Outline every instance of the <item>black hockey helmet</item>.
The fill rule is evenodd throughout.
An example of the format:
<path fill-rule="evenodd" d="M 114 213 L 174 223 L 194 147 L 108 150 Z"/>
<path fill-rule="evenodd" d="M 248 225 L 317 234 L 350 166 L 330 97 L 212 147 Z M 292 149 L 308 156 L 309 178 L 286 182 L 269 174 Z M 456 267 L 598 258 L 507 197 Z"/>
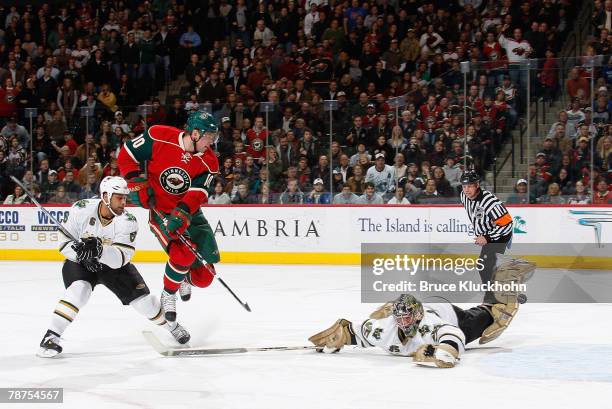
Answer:
<path fill-rule="evenodd" d="M 481 183 L 480 182 L 480 177 L 476 172 L 472 170 L 468 170 L 468 171 L 463 172 L 460 178 L 461 185 Z"/>

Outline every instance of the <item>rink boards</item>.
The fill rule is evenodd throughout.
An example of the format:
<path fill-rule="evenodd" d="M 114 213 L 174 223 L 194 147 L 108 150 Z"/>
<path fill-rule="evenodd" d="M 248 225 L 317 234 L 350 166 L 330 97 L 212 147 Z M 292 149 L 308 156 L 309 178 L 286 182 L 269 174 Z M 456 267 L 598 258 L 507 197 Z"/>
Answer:
<path fill-rule="evenodd" d="M 230 263 L 299 264 L 359 264 L 362 243 L 472 243 L 474 237 L 463 208 L 459 206 L 384 206 L 206 206 L 203 210 L 215 233 L 221 252 L 222 262 Z M 612 246 L 612 207 L 517 206 L 508 208 L 514 220 L 514 234 L 513 243 L 534 244 L 533 251 L 523 255 L 537 262 L 542 267 L 563 267 L 612 269 L 612 261 L 605 249 Z M 0 260 L 61 260 L 62 256 L 57 250 L 61 237 L 56 228 L 43 212 L 32 206 L 0 206 Z M 135 242 L 136 249 L 135 262 L 163 262 L 167 259 L 148 227 L 148 212 L 140 208 L 129 208 L 130 212 L 139 219 L 140 230 Z M 49 206 L 48 210 L 60 221 L 69 216 L 70 207 Z M 567 243 L 591 243 L 598 251 L 581 250 L 580 254 L 573 254 Z M 558 244 L 558 246 L 536 246 L 535 244 Z"/>

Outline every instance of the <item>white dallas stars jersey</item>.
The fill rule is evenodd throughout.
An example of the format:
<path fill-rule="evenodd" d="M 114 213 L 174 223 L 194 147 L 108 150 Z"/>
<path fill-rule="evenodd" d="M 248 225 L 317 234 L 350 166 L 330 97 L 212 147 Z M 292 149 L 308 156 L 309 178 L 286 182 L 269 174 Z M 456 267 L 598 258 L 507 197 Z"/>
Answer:
<path fill-rule="evenodd" d="M 100 262 L 113 269 L 117 269 L 129 263 L 135 251 L 134 243 L 138 229 L 137 219 L 125 210 L 120 216 L 116 216 L 109 222 L 101 217 L 99 211 L 100 206 L 105 206 L 100 199 L 89 199 L 76 202 L 71 208 L 68 219 L 62 226 L 76 238 L 99 237 L 103 243 L 103 250 Z M 73 241 L 67 238 L 60 246 L 60 250 L 67 259 L 76 262 L 76 254 L 72 247 Z"/>
<path fill-rule="evenodd" d="M 376 346 L 393 355 L 412 356 L 421 345 L 428 344 L 436 345 L 444 341 L 453 341 L 458 345 L 460 354 L 464 352 L 465 336 L 458 326 L 457 317 L 451 305 L 446 303 L 438 304 L 423 304 L 425 315 L 419 326 L 417 333 L 413 338 L 407 338 L 399 329 L 393 315 L 378 319 L 368 319 L 361 324 L 353 325 L 358 345 L 365 347 Z"/>

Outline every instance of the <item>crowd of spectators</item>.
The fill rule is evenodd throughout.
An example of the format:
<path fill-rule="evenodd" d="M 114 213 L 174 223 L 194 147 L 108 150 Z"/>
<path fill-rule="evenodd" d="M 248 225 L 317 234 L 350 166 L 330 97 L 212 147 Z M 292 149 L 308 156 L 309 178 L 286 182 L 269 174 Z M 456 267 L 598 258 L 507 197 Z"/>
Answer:
<path fill-rule="evenodd" d="M 216 146 L 221 170 L 211 203 L 431 203 L 455 201 L 464 162 L 484 175 L 526 107 L 522 106 L 525 76 L 516 67 L 527 58 L 543 59 L 536 92 L 544 98 L 555 98 L 555 71 L 543 61 L 555 58 L 572 26 L 572 17 L 581 3 L 574 1 L 480 1 L 381 0 L 373 1 L 282 0 L 257 3 L 243 0 L 211 2 L 188 1 L 100 1 L 3 7 L 0 13 L 0 195 L 12 204 L 24 199 L 23 192 L 14 191 L 6 176 L 16 174 L 46 203 L 62 203 L 95 195 L 101 177 L 118 174 L 115 158 L 121 143 L 157 123 L 182 127 L 190 111 L 210 110 L 221 123 L 221 138 Z M 162 104 L 154 95 L 166 83 L 179 75 L 186 80 L 180 94 Z M 474 63 L 468 75 L 467 101 L 463 96 L 462 60 Z M 331 122 L 322 101 L 331 99 L 339 101 Z M 397 115 L 389 99 L 405 95 Z M 144 102 L 152 107 L 145 117 L 135 106 Z M 27 118 L 25 108 L 38 108 L 37 117 Z M 602 37 L 598 47 L 609 47 L 609 37 Z M 264 112 L 261 102 L 269 102 L 272 112 Z M 579 103 L 588 106 L 588 93 Z"/>
<path fill-rule="evenodd" d="M 612 1 L 608 0 L 604 2 L 596 1 L 592 17 L 593 29 L 593 37 L 587 44 L 585 56 L 578 58 L 576 66 L 570 69 L 563 87 L 569 103 L 566 108 L 558 112 L 557 121 L 552 123 L 544 136 L 542 145 L 535 155 L 534 162 L 530 165 L 528 175 L 517 181 L 515 192 L 507 199 L 511 203 L 577 204 L 612 204 L 612 26 Z"/>

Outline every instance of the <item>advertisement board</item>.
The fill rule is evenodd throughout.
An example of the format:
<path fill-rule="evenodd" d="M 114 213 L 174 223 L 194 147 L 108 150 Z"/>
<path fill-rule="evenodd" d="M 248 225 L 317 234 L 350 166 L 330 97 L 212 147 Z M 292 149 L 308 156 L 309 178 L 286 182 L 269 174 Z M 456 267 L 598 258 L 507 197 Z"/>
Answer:
<path fill-rule="evenodd" d="M 474 236 L 463 208 L 459 206 L 210 206 L 202 208 L 215 233 L 224 263 L 317 264 L 359 264 L 361 247 L 365 243 L 473 243 Z M 514 243 L 556 244 L 560 246 L 546 246 L 546 254 L 537 254 L 538 246 L 534 246 L 534 256 L 585 257 L 590 254 L 567 254 L 563 244 L 572 243 L 593 243 L 599 246 L 612 246 L 612 207 L 517 206 L 508 208 L 514 220 Z M 0 206 L 0 260 L 61 260 L 62 256 L 57 250 L 62 237 L 57 228 L 42 211 L 32 206 Z M 139 221 L 140 228 L 136 243 L 137 250 L 135 261 L 165 261 L 165 256 L 148 227 L 148 211 L 133 207 L 128 209 Z M 49 206 L 48 211 L 61 221 L 66 220 L 71 207 Z"/>

